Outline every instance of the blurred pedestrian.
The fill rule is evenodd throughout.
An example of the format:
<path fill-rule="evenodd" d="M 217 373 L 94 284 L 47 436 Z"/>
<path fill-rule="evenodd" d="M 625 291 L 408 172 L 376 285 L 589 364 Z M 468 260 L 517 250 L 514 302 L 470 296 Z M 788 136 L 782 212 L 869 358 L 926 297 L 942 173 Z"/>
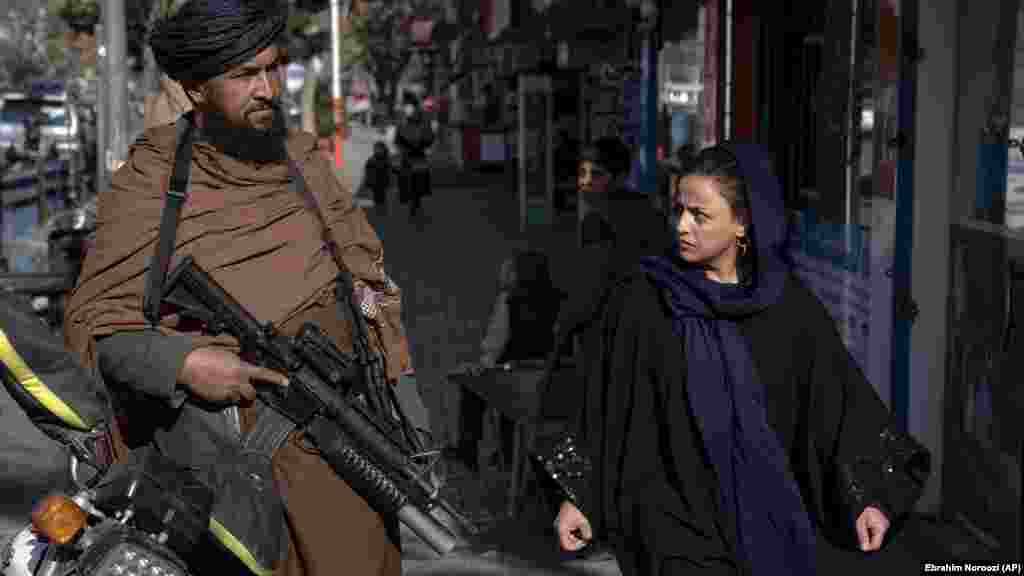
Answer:
<path fill-rule="evenodd" d="M 367 161 L 364 168 L 364 183 L 371 190 L 375 206 L 383 207 L 387 206 L 387 193 L 391 185 L 394 168 L 391 159 L 386 143 L 378 141 L 374 145 L 373 153 Z"/>
<path fill-rule="evenodd" d="M 533 250 L 527 250 L 503 262 L 499 275 L 499 286 L 482 344 L 479 361 L 461 365 L 456 371 L 476 376 L 503 364 L 524 361 L 545 361 L 555 343 L 555 325 L 565 294 L 554 285 L 551 276 L 550 259 L 546 254 Z M 462 395 L 459 413 L 461 422 L 459 443 L 455 450 L 456 455 L 471 467 L 477 463 L 477 444 L 483 438 L 482 418 L 485 408 L 483 401 L 472 395 Z M 501 434 L 505 447 L 511 446 L 513 430 L 510 422 L 502 421 Z"/>
<path fill-rule="evenodd" d="M 410 204 L 410 216 L 416 216 L 420 209 L 424 197 L 431 194 L 431 175 L 427 154 L 434 141 L 433 133 L 419 104 L 410 96 L 404 106 L 405 121 L 396 133 L 396 143 L 402 155 L 399 183 L 400 193 L 400 202 Z"/>
<path fill-rule="evenodd" d="M 583 245 L 568 254 L 565 260 L 556 263 L 566 279 L 567 298 L 560 310 L 556 326 L 555 345 L 561 351 L 570 348 L 577 350 L 578 359 L 585 363 L 597 360 L 599 331 L 593 329 L 613 287 L 637 265 L 642 257 L 658 254 L 671 245 L 673 237 L 667 219 L 653 207 L 648 197 L 623 189 L 621 177 L 627 166 L 628 151 L 618 138 L 601 138 L 583 151 L 577 182 L 579 198 L 587 198 L 591 208 L 583 222 Z M 544 393 L 555 398 L 565 398 L 565 393 L 551 391 Z M 549 379 L 550 386 L 563 386 L 568 384 Z M 553 407 L 555 415 L 561 411 Z"/>
<path fill-rule="evenodd" d="M 579 200 L 583 203 L 584 216 L 581 222 L 581 245 L 585 246 L 595 243 L 605 242 L 612 228 L 611 219 L 615 217 L 611 205 L 626 198 L 629 194 L 625 187 L 625 179 L 628 175 L 631 155 L 628 147 L 616 136 L 607 136 L 599 139 L 583 150 L 578 167 L 577 184 Z"/>

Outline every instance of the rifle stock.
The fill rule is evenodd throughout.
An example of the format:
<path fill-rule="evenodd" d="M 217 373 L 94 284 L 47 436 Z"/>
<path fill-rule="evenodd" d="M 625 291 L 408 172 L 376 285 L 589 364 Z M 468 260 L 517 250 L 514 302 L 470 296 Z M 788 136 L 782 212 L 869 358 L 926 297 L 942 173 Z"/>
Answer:
<path fill-rule="evenodd" d="M 379 421 L 385 416 L 378 411 L 375 419 L 349 392 L 354 383 L 344 381 L 363 371 L 373 370 L 373 361 L 361 353 L 356 365 L 327 340 L 316 336 L 318 329 L 314 325 L 303 327 L 301 338 L 291 339 L 276 332 L 270 324 L 262 324 L 190 257 L 186 257 L 171 273 L 165 285 L 165 301 L 178 307 L 182 315 L 201 320 L 209 333 L 227 333 L 238 339 L 245 358 L 289 376 L 289 387 L 257 385 L 258 398 L 303 429 L 318 446 L 331 468 L 380 513 L 393 514 L 442 556 L 454 549 L 459 539 L 431 513 L 440 508 L 457 521 L 465 522 L 426 479 L 430 469 L 417 465 L 412 446 L 400 434 L 400 430 Z M 354 327 L 358 339 L 360 330 L 359 316 Z M 369 381 L 376 375 L 363 375 Z"/>

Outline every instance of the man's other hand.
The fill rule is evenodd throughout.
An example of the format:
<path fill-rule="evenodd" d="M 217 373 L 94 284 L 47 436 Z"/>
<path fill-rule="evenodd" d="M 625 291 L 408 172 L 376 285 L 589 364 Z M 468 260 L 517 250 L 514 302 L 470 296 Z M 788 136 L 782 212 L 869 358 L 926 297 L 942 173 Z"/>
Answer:
<path fill-rule="evenodd" d="M 287 377 L 274 371 L 247 363 L 231 352 L 216 348 L 198 348 L 187 355 L 178 379 L 194 396 L 213 404 L 249 404 L 257 397 L 253 384 L 256 380 L 284 386 L 288 385 Z"/>

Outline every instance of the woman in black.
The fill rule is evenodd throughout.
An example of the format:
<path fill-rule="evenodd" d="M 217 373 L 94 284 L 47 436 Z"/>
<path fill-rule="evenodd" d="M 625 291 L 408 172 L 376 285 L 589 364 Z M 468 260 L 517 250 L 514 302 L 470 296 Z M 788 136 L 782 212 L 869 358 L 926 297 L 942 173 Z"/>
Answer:
<path fill-rule="evenodd" d="M 754 144 L 728 144 L 702 151 L 672 199 L 677 242 L 666 255 L 644 259 L 636 271 L 617 286 L 602 316 L 598 350 L 586 350 L 588 371 L 576 427 L 583 459 L 549 457 L 544 463 L 559 485 L 561 506 L 555 525 L 563 550 L 579 550 L 595 535 L 613 546 L 624 574 L 800 575 L 835 572 L 828 559 L 837 548 L 879 551 L 890 526 L 907 513 L 918 496 L 930 467 L 927 451 L 892 427 L 889 412 L 847 352 L 825 308 L 789 271 L 782 258 L 787 222 L 779 188 L 766 155 Z"/>

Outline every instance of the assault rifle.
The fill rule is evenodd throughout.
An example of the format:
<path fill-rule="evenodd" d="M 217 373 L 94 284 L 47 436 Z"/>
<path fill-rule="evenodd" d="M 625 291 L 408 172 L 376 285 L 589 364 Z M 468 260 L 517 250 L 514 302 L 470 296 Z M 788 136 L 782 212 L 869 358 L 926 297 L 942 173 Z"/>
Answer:
<path fill-rule="evenodd" d="M 348 299 L 353 317 L 355 354 L 341 352 L 314 323 L 306 323 L 294 338 L 282 335 L 271 324 L 261 324 L 190 257 L 186 257 L 167 277 L 164 301 L 176 307 L 180 315 L 202 322 L 208 334 L 229 334 L 239 341 L 244 359 L 287 375 L 290 386 L 256 385 L 258 399 L 292 422 L 312 440 L 329 466 L 380 514 L 392 514 L 442 556 L 462 543 L 463 535 L 456 536 L 443 522 L 448 522 L 471 534 L 475 529 L 439 495 L 438 490 L 428 479 L 432 465 L 418 449 L 418 442 L 409 434 L 409 426 L 396 422 L 390 410 L 378 405 L 388 399 L 390 384 L 377 382 L 383 375 L 379 360 L 370 350 L 364 320 L 352 301 L 351 276 L 344 269 L 339 276 L 338 297 Z"/>

